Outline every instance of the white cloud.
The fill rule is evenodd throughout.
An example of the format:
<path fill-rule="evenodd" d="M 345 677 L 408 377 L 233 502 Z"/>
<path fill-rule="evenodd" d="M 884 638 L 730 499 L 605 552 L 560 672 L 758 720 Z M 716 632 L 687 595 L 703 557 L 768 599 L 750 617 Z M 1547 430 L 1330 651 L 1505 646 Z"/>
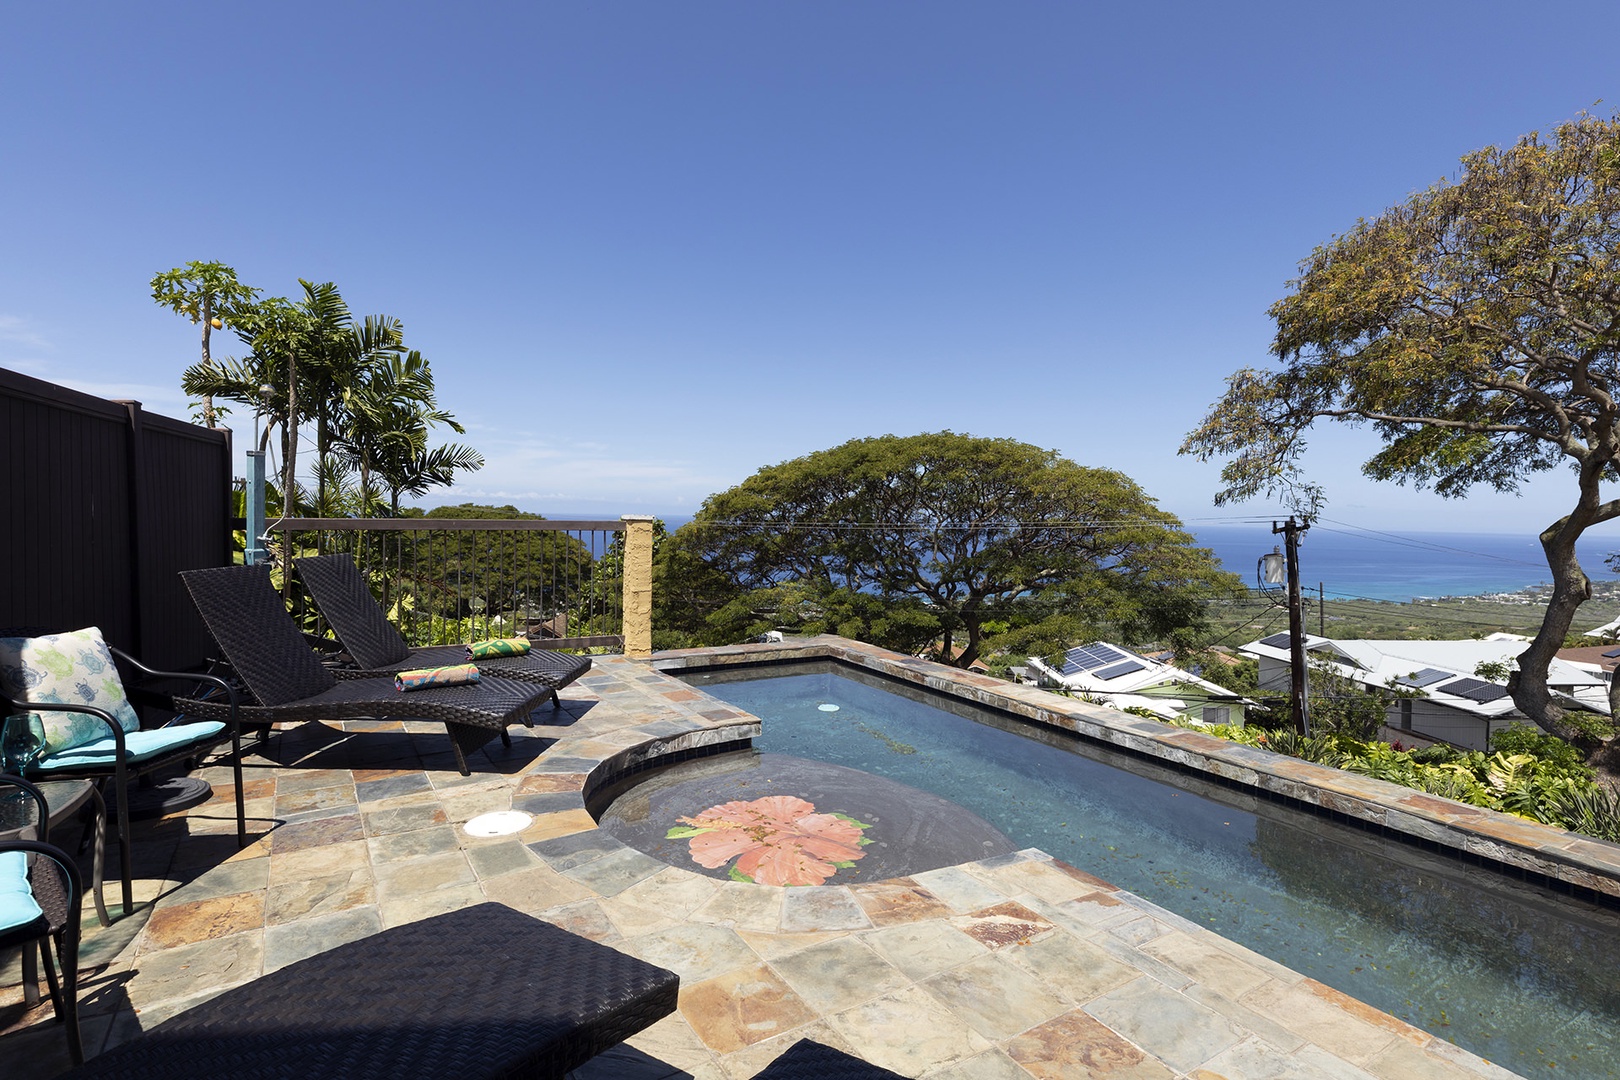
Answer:
<path fill-rule="evenodd" d="M 477 442 L 487 461 L 484 469 L 461 478 L 452 489 L 435 491 L 423 501 L 435 504 L 467 501 L 511 503 L 524 510 L 593 509 L 608 516 L 652 510 L 694 509 L 710 493 L 730 485 L 730 481 L 707 473 L 692 463 L 661 455 L 655 460 L 617 453 L 601 443 L 560 445 L 539 441 Z"/>
<path fill-rule="evenodd" d="M 132 382 L 102 382 L 77 379 L 54 371 L 47 374 L 29 373 L 75 390 L 108 400 L 132 400 L 140 402 L 144 410 L 181 420 L 189 420 L 189 404 L 183 393 L 172 387 Z"/>
<path fill-rule="evenodd" d="M 42 335 L 30 329 L 26 320 L 20 317 L 0 314 L 0 343 L 19 346 L 29 350 L 49 351 L 52 347 L 51 343 Z"/>

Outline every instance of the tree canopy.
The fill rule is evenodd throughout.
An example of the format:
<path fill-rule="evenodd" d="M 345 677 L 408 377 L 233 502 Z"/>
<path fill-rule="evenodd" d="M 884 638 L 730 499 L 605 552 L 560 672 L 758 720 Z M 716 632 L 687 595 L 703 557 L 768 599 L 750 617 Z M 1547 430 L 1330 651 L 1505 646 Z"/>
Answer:
<path fill-rule="evenodd" d="M 1509 493 L 1531 476 L 1565 464 L 1571 469 L 1571 509 L 1539 534 L 1555 584 L 1544 622 L 1508 685 L 1520 710 L 1550 731 L 1570 738 L 1576 731 L 1546 687 L 1548 666 L 1591 586 L 1575 555 L 1575 541 L 1588 527 L 1620 517 L 1620 500 L 1606 497 L 1605 486 L 1620 476 L 1620 177 L 1620 122 L 1583 115 L 1556 127 L 1547 138 L 1532 132 L 1508 148 L 1490 147 L 1464 157 L 1458 178 L 1438 183 L 1318 248 L 1302 263 L 1291 293 L 1271 306 L 1280 371 L 1241 370 L 1229 378 L 1227 391 L 1183 444 L 1181 452 L 1226 459 L 1217 504 L 1263 493 L 1282 494 L 1307 513 L 1319 507 L 1323 493 L 1300 472 L 1306 432 L 1318 418 L 1372 426 L 1383 445 L 1362 467 L 1367 476 L 1431 488 L 1442 497 L 1460 497 L 1479 483 Z"/>
<path fill-rule="evenodd" d="M 413 562 L 421 573 L 415 589 L 425 606 L 439 614 L 461 614 L 465 604 L 476 597 L 489 614 L 522 612 L 521 619 L 550 618 L 568 609 L 590 585 L 593 572 L 592 554 L 582 541 L 561 531 L 485 531 L 424 531 L 416 541 Z M 466 503 L 434 508 L 422 514 L 414 510 L 404 516 L 440 520 L 489 520 L 540 521 L 544 515 L 521 511 L 510 505 L 496 506 Z"/>
<path fill-rule="evenodd" d="M 234 269 L 218 262 L 192 261 L 183 266 L 155 275 L 151 282 L 152 298 L 157 303 L 189 318 L 193 324 L 201 325 L 201 368 L 212 369 L 211 332 L 233 323 L 236 311 L 253 306 L 260 292 L 237 281 Z M 200 395 L 201 417 L 206 427 L 216 427 L 217 415 L 212 394 L 205 392 Z"/>
<path fill-rule="evenodd" d="M 910 652 L 938 641 L 940 657 L 965 668 L 979 657 L 993 633 L 1028 650 L 1055 651 L 1082 637 L 1105 633 L 1129 640 L 1160 638 L 1197 626 L 1209 591 L 1236 587 L 1233 579 L 1129 478 L 1111 470 L 1084 467 L 1047 450 L 1012 440 L 945 433 L 863 438 L 762 470 L 741 484 L 706 501 L 698 515 L 665 543 L 659 552 L 658 625 L 708 641 L 735 640 L 773 627 L 834 632 Z"/>
<path fill-rule="evenodd" d="M 215 263 L 191 263 L 153 278 L 154 300 L 204 323 L 203 360 L 182 373 L 182 388 L 203 401 L 205 415 L 214 416 L 216 399 L 243 403 L 266 419 L 258 450 L 267 446 L 274 430 L 281 433 L 284 487 L 293 491 L 300 422 L 313 421 L 315 430 L 317 493 L 303 508 L 321 516 L 342 516 L 345 512 L 398 514 L 401 494 L 421 495 L 434 486 L 450 484 L 457 472 L 478 470 L 484 461 L 476 451 L 461 445 L 429 446 L 431 428 L 443 425 L 464 433 L 451 415 L 437 406 L 431 369 L 419 352 L 405 348 L 401 321 L 385 314 L 355 318 L 334 284 L 301 281 L 302 299 L 259 298 L 258 290 L 239 285 L 231 269 Z M 250 351 L 245 356 L 215 361 L 208 352 L 209 311 L 213 321 L 233 330 Z"/>

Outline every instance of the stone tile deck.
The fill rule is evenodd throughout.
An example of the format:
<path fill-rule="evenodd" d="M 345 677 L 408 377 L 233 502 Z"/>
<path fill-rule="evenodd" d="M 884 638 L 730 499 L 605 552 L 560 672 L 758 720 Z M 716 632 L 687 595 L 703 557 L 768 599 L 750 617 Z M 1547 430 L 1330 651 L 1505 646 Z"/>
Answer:
<path fill-rule="evenodd" d="M 1506 1077 L 1512 1074 L 1035 850 L 874 884 L 785 889 L 715 879 L 665 865 L 597 830 L 581 799 L 588 773 L 605 761 L 620 769 L 648 756 L 651 739 L 667 751 L 744 737 L 756 722 L 640 662 L 608 656 L 565 694 L 561 712 L 538 711 L 535 729 L 514 729 L 511 750 L 495 742 L 473 758 L 473 776 L 457 775 L 441 725 L 405 723 L 304 724 L 280 732 L 246 764 L 246 799 L 258 839 L 243 851 L 235 847 L 229 768 L 206 769 L 217 797 L 187 814 L 137 827 L 137 910 L 105 930 L 87 916 L 81 999 L 87 1053 L 113 1045 L 226 988 L 376 930 L 490 898 L 679 972 L 680 1011 L 576 1073 L 579 1078 L 742 1080 L 803 1036 L 820 1039 L 908 1076 L 947 1078 L 1457 1078 Z M 54 1077 L 68 1062 L 48 1005 L 24 1013 L 15 962 L 0 972 L 0 1056 L 10 1080 Z M 517 837 L 473 839 L 459 827 L 472 817 L 514 807 L 535 816 Z"/>

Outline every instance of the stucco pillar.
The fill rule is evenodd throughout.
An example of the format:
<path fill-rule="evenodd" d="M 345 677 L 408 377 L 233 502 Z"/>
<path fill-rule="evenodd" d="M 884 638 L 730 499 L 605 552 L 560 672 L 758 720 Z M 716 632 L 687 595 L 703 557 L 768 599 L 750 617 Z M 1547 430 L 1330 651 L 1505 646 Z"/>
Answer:
<path fill-rule="evenodd" d="M 625 545 L 623 575 L 623 616 L 624 654 L 628 657 L 647 657 L 652 653 L 653 550 L 654 516 L 626 515 L 620 519 L 625 523 Z"/>

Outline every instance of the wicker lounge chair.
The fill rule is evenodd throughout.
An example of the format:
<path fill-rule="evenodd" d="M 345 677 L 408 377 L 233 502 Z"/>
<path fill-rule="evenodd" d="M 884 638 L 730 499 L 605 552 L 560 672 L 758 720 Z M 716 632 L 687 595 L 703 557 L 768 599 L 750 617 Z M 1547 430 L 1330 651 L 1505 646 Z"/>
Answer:
<path fill-rule="evenodd" d="M 365 579 L 348 554 L 298 558 L 295 563 L 299 577 L 356 667 L 353 671 L 336 670 L 338 678 L 385 675 L 408 668 L 431 667 L 462 662 L 466 659 L 462 645 L 438 646 L 412 649 L 388 620 L 383 610 L 372 596 Z M 554 707 L 559 704 L 557 692 L 591 669 L 590 658 L 556 651 L 532 649 L 523 656 L 481 659 L 478 663 L 480 671 L 501 677 L 537 683 L 548 688 Z"/>
<path fill-rule="evenodd" d="M 63 1075 L 64 1080 L 170 1080 L 177 1076 L 231 1077 L 235 1080 L 405 1080 L 409 1078 L 558 1078 L 676 1009 L 678 975 L 496 903 L 486 903 L 387 930 L 300 961 L 216 996 Z"/>
<path fill-rule="evenodd" d="M 41 949 L 49 991 L 58 1021 L 64 1024 L 72 1062 L 84 1062 L 76 1003 L 82 881 L 75 862 L 62 850 L 40 840 L 15 839 L 0 841 L 0 948 L 19 946 L 31 951 L 36 944 L 56 946 L 54 958 L 49 947 Z M 14 777 L 7 777 L 6 784 L 25 789 L 24 795 L 37 803 L 42 822 L 48 822 L 48 810 L 38 790 Z M 24 964 L 25 980 L 33 975 L 29 962 Z M 37 988 L 25 987 L 25 998 Z"/>
<path fill-rule="evenodd" d="M 183 570 L 180 574 L 225 660 L 252 699 L 239 704 L 241 725 L 266 727 L 279 722 L 399 718 L 437 721 L 445 723 L 461 775 L 470 775 L 465 755 L 498 736 L 509 746 L 508 726 L 514 722 L 528 723 L 528 716 L 547 695 L 546 687 L 502 678 L 484 678 L 473 684 L 436 687 L 411 693 L 398 693 L 391 677 L 338 681 L 309 648 L 269 579 L 268 565 Z M 190 711 L 207 716 L 207 702 L 181 702 Z"/>
<path fill-rule="evenodd" d="M 807 1039 L 802 1039 L 780 1055 L 763 1070 L 755 1075 L 755 1080 L 906 1080 L 901 1075 L 820 1043 Z"/>

